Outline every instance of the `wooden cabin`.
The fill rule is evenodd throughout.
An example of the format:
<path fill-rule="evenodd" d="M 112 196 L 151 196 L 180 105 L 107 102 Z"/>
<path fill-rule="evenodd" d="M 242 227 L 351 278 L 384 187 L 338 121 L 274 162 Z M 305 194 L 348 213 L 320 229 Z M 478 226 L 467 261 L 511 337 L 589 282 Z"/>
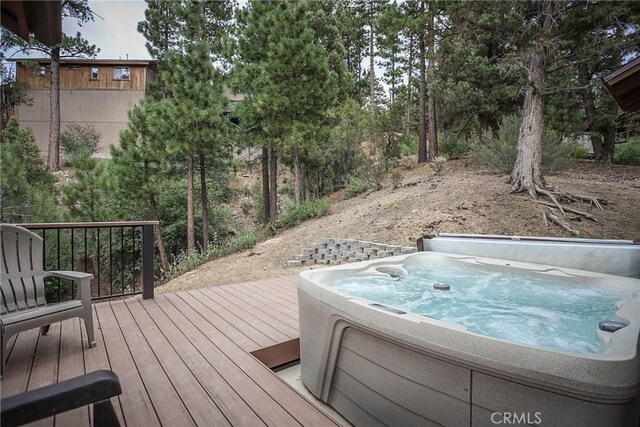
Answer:
<path fill-rule="evenodd" d="M 60 66 L 60 93 L 61 133 L 69 124 L 91 124 L 100 132 L 102 138 L 97 155 L 107 155 L 111 144 L 119 144 L 119 132 L 127 127 L 128 119 L 128 111 L 142 100 L 146 93 L 147 82 L 154 78 L 157 71 L 155 60 L 107 60 L 85 59 L 62 59 Z M 15 116 L 21 126 L 32 130 L 41 153 L 47 153 L 50 125 L 50 59 L 29 59 L 16 61 L 16 80 L 28 84 L 31 88 L 32 105 L 16 105 Z"/>

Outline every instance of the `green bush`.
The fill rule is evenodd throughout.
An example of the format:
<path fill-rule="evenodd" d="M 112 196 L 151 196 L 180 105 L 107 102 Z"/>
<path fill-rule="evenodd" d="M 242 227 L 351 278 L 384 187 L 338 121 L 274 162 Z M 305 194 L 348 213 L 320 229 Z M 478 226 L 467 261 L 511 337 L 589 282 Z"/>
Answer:
<path fill-rule="evenodd" d="M 195 250 L 191 252 L 184 251 L 180 253 L 169 267 L 169 270 L 164 280 L 165 283 L 187 272 L 192 270 L 205 263 L 234 253 L 246 250 L 255 246 L 262 236 L 258 230 L 252 228 L 244 230 L 237 235 L 229 239 L 223 244 L 210 243 L 206 250 Z"/>
<path fill-rule="evenodd" d="M 265 218 L 264 213 L 264 200 L 261 181 L 257 179 L 254 183 L 251 190 L 253 201 L 253 206 L 255 210 L 254 215 L 254 222 L 258 224 L 262 224 Z"/>
<path fill-rule="evenodd" d="M 2 143 L 0 147 L 0 219 L 5 222 L 42 222 L 55 220 L 57 216 L 57 202 L 56 179 L 46 166 L 37 146 L 32 132 L 28 129 L 22 129 L 16 120 L 12 118 L 8 122 L 2 132 Z"/>
<path fill-rule="evenodd" d="M 417 155 L 418 151 L 419 143 L 418 137 L 415 135 L 403 136 L 398 141 L 400 148 L 400 153 L 402 157 L 409 156 Z"/>
<path fill-rule="evenodd" d="M 469 144 L 463 140 L 455 139 L 444 139 L 439 142 L 438 146 L 439 154 L 444 156 L 448 159 L 456 159 L 460 158 L 469 152 L 470 148 Z"/>
<path fill-rule="evenodd" d="M 99 131 L 95 129 L 93 125 L 87 125 L 71 124 L 66 127 L 64 131 L 60 133 L 60 145 L 64 154 L 68 157 L 85 150 L 88 150 L 90 156 L 94 154 L 98 147 L 101 139 L 101 135 Z"/>
<path fill-rule="evenodd" d="M 327 214 L 329 211 L 331 204 L 330 200 L 327 198 L 315 198 L 306 200 L 297 205 L 291 205 L 285 209 L 279 217 L 278 222 L 280 227 L 293 227 L 308 219 L 321 217 Z"/>
<path fill-rule="evenodd" d="M 348 197 L 354 197 L 368 190 L 370 186 L 370 184 L 368 180 L 358 177 L 353 176 L 349 179 L 346 186 L 346 193 Z"/>
<path fill-rule="evenodd" d="M 470 147 L 470 153 L 473 158 L 494 168 L 504 173 L 510 173 L 514 167 L 517 156 L 517 146 L 521 117 L 512 115 L 504 118 L 499 127 L 498 133 L 495 137 L 491 132 L 486 132 L 481 135 L 474 135 Z M 556 172 L 566 167 L 573 159 L 586 157 L 586 151 L 576 142 L 563 142 L 553 130 L 545 130 L 543 136 L 542 169 L 548 173 Z"/>
<path fill-rule="evenodd" d="M 403 177 L 402 173 L 397 169 L 394 169 L 391 174 L 392 188 L 395 189 L 399 187 L 401 185 Z"/>
<path fill-rule="evenodd" d="M 634 139 L 628 142 L 617 145 L 614 155 L 614 163 L 620 164 L 640 166 L 640 138 Z"/>

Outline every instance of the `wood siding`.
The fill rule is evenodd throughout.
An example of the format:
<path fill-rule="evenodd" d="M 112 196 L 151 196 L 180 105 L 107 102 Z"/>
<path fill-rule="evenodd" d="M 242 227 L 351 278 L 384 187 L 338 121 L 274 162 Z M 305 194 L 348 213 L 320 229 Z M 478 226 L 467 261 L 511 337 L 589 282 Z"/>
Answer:
<path fill-rule="evenodd" d="M 91 74 L 92 64 L 68 64 L 62 63 L 60 69 L 60 89 L 73 89 L 77 90 L 90 89 L 103 89 L 123 90 L 144 91 L 146 84 L 147 67 L 142 65 L 131 65 L 127 64 L 117 65 L 112 65 L 98 64 L 99 72 L 99 76 L 97 80 L 91 80 Z M 17 66 L 17 80 L 28 84 L 33 88 L 50 88 L 50 68 L 48 63 L 46 66 L 46 71 L 44 76 L 38 76 L 37 70 L 18 63 Z M 114 80 L 114 68 L 130 67 L 130 80 Z"/>

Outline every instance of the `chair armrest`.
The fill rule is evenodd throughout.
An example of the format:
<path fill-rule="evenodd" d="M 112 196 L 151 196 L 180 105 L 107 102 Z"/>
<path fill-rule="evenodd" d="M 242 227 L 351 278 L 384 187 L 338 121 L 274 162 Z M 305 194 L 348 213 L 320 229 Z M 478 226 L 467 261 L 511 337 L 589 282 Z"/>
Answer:
<path fill-rule="evenodd" d="M 73 271 L 48 271 L 44 274 L 48 276 L 58 277 L 70 280 L 78 281 L 87 278 L 92 279 L 93 275 L 89 273 Z"/>
<path fill-rule="evenodd" d="M 1 399 L 0 422 L 3 427 L 20 425 L 45 418 L 73 409 L 102 401 L 121 394 L 122 390 L 117 375 L 111 371 L 105 370 L 99 370 L 55 384 L 49 385 L 32 391 Z"/>
<path fill-rule="evenodd" d="M 45 274 L 47 276 L 57 277 L 61 278 L 75 281 L 78 285 L 78 299 L 83 300 L 83 304 L 88 307 L 91 303 L 91 299 L 90 284 L 91 280 L 94 276 L 89 273 L 73 271 L 46 271 Z"/>

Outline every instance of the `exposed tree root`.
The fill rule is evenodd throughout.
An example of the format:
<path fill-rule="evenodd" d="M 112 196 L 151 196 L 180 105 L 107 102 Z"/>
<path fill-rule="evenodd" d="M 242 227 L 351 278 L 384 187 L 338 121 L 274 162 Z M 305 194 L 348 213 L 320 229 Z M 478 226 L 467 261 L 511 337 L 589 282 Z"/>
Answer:
<path fill-rule="evenodd" d="M 574 235 L 579 235 L 579 231 L 578 231 L 573 228 L 565 221 L 560 218 L 551 207 L 547 207 L 548 211 L 544 214 L 547 219 Z"/>
<path fill-rule="evenodd" d="M 539 200 L 537 202 L 546 207 L 547 211 L 543 213 L 543 219 L 547 225 L 550 221 L 555 224 L 574 235 L 579 235 L 579 231 L 572 227 L 567 220 L 580 220 L 583 218 L 597 222 L 597 218 L 588 212 L 570 207 L 561 203 L 565 201 L 570 202 L 589 203 L 589 209 L 594 205 L 597 209 L 604 210 L 603 205 L 607 204 L 606 200 L 591 196 L 569 194 L 555 192 L 536 185 L 536 193 L 545 196 L 551 200 L 551 202 Z M 568 211 L 576 216 L 569 219 L 566 214 Z"/>
<path fill-rule="evenodd" d="M 569 206 L 563 206 L 564 211 L 571 212 L 578 215 L 586 218 L 591 220 L 597 223 L 597 219 L 592 215 L 587 212 L 568 207 Z M 557 205 L 554 205 L 554 204 L 542 201 L 537 202 L 548 207 L 553 207 Z"/>

